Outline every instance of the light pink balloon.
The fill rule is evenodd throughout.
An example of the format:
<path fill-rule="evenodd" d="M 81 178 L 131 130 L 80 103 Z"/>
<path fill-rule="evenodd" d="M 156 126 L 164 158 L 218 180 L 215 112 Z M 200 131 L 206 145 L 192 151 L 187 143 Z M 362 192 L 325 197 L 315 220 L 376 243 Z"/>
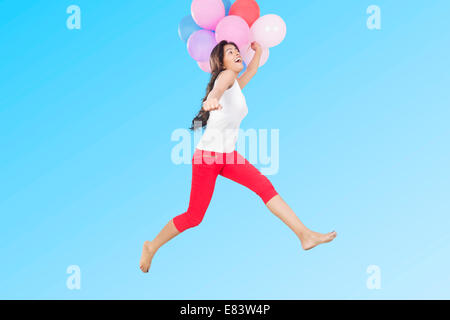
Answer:
<path fill-rule="evenodd" d="M 202 62 L 197 62 L 197 63 L 201 70 L 205 71 L 203 72 L 211 73 L 210 62 L 208 61 L 204 61 Z"/>
<path fill-rule="evenodd" d="M 221 19 L 225 17 L 225 8 L 222 0 L 193 0 L 191 7 L 191 13 L 194 20 L 200 27 L 210 30 L 214 30 Z"/>
<path fill-rule="evenodd" d="M 277 15 L 273 14 L 268 14 L 257 19 L 254 23 L 251 28 L 252 38 L 256 41 L 263 47 L 269 48 L 277 45 L 282 42 L 286 35 L 286 25 L 282 18 Z"/>
<path fill-rule="evenodd" d="M 242 53 L 246 49 L 250 42 L 250 35 L 251 37 L 250 29 L 246 21 L 242 18 L 238 16 L 231 15 L 223 18 L 218 24 L 216 28 L 216 38 L 217 42 L 224 40 L 231 41 L 235 43 L 239 48 Z"/>
<path fill-rule="evenodd" d="M 252 60 L 255 54 L 255 51 L 249 46 L 243 56 L 245 62 L 247 66 Z M 269 57 L 269 48 L 265 48 L 263 47 L 262 53 L 260 61 L 259 67 L 263 66 L 267 61 Z"/>

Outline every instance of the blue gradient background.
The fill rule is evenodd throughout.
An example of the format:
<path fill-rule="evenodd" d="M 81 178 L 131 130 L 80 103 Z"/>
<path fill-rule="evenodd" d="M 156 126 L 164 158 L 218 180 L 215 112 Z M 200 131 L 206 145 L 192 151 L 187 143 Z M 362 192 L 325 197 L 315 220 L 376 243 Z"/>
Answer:
<path fill-rule="evenodd" d="M 178 21 L 190 11 L 190 1 L 61 1 L 30 1 L 0 0 L 0 199 L 1 229 L 0 298 L 7 299 L 445 299 L 450 298 L 450 165 L 450 23 L 448 18 L 449 0 L 419 1 L 333 1 L 280 1 L 258 0 L 262 14 L 275 13 L 284 18 L 289 31 L 283 43 L 272 49 L 269 61 L 244 90 L 250 111 L 241 128 L 280 129 L 280 168 L 276 175 L 268 176 L 278 191 L 307 226 L 319 232 L 338 231 L 337 240 L 304 253 L 291 230 L 267 210 L 256 194 L 220 176 L 209 209 L 201 225 L 185 232 L 164 246 L 155 256 L 149 275 L 137 269 L 143 241 L 154 237 L 170 219 L 186 210 L 189 201 L 191 166 L 171 163 L 172 131 L 187 127 L 199 108 L 208 78 L 188 55 L 185 45 L 177 36 Z M 381 7 L 382 29 L 377 31 L 366 28 L 366 8 L 373 3 Z M 66 29 L 67 7 L 73 3 L 81 7 L 82 30 Z M 66 284 L 68 265 L 81 267 L 81 290 L 68 290 Z M 381 290 L 369 290 L 366 286 L 368 265 L 381 267 Z"/>

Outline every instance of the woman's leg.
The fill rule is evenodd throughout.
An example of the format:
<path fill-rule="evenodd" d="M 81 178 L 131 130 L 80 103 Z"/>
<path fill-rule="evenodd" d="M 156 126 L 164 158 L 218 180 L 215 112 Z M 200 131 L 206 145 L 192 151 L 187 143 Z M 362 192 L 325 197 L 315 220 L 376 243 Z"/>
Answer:
<path fill-rule="evenodd" d="M 293 211 L 277 192 L 268 178 L 264 175 L 246 159 L 236 151 L 234 153 L 234 161 L 231 163 L 227 162 L 222 169 L 220 173 L 221 175 L 234 181 L 248 188 L 258 194 L 270 211 L 286 224 L 297 236 L 301 242 L 302 248 L 308 250 L 321 243 L 329 242 L 335 238 L 337 234 L 334 231 L 326 234 L 317 233 L 307 228 L 300 220 Z"/>
<path fill-rule="evenodd" d="M 193 158 L 191 187 L 189 205 L 187 211 L 171 219 L 155 238 L 151 241 L 145 241 L 143 248 L 140 264 L 140 269 L 144 272 L 148 272 L 153 256 L 161 246 L 185 230 L 199 225 L 203 219 L 213 194 L 217 177 L 221 166 L 216 164 L 210 164 L 200 163 L 194 164 Z M 197 156 L 196 152 L 193 156 Z"/>
<path fill-rule="evenodd" d="M 281 197 L 279 194 L 268 201 L 266 205 L 273 214 L 274 214 L 288 226 L 297 236 L 301 242 L 302 247 L 304 250 L 308 250 L 320 244 L 332 241 L 338 234 L 334 231 L 324 234 L 312 231 L 305 226 L 300 220 L 295 213 L 289 206 Z"/>
<path fill-rule="evenodd" d="M 172 218 L 164 227 L 156 237 L 153 241 L 145 241 L 143 247 L 140 263 L 140 268 L 144 273 L 148 272 L 154 255 L 161 246 L 176 236 L 180 233 L 176 228 L 173 222 Z"/>

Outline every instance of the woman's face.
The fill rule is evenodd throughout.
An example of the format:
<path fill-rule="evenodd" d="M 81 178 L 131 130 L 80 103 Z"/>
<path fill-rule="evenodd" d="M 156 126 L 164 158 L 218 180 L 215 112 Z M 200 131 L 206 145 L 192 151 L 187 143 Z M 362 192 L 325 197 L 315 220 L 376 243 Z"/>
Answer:
<path fill-rule="evenodd" d="M 238 49 L 233 45 L 229 44 L 228 44 L 224 46 L 224 55 L 223 62 L 225 69 L 234 71 L 238 73 L 243 70 L 244 66 L 242 60 L 243 60 Z"/>

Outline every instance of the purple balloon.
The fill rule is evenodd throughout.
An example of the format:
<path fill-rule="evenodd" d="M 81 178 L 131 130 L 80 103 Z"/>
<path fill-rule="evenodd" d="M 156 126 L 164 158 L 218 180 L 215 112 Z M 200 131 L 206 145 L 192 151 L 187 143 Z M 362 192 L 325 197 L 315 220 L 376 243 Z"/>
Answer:
<path fill-rule="evenodd" d="M 198 30 L 191 35 L 188 40 L 187 44 L 187 48 L 190 55 L 194 60 L 202 62 L 205 61 L 209 61 L 210 55 L 213 49 L 217 43 L 215 35 L 212 31 L 204 30 Z"/>

